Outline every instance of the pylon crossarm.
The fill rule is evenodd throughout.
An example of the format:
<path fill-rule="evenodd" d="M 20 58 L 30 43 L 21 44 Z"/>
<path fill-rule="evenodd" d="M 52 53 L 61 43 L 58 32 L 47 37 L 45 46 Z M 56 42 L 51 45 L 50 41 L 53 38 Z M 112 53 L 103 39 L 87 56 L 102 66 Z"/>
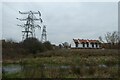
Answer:
<path fill-rule="evenodd" d="M 39 19 L 35 18 L 37 19 L 32 19 L 35 20 L 41 20 Z"/>
<path fill-rule="evenodd" d="M 32 33 L 32 31 L 21 31 L 24 32 L 28 32 Z"/>
<path fill-rule="evenodd" d="M 24 27 L 24 25 L 21 25 L 17 24 L 17 26 Z"/>
<path fill-rule="evenodd" d="M 41 16 L 41 14 L 38 10 L 39 16 Z"/>
<path fill-rule="evenodd" d="M 29 19 L 25 19 L 15 18 L 21 21 L 27 21 Z"/>
<path fill-rule="evenodd" d="M 19 11 L 20 14 L 29 14 L 31 12 L 23 12 Z"/>

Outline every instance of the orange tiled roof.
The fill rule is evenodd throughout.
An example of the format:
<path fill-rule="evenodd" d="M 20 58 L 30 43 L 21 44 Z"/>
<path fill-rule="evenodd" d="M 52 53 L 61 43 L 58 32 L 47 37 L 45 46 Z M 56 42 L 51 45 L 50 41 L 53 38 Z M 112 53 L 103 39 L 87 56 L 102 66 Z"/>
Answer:
<path fill-rule="evenodd" d="M 80 43 L 78 42 L 83 43 L 83 42 L 86 43 L 88 42 L 93 43 L 98 43 L 99 41 L 98 40 L 94 40 L 82 39 L 74 39 L 73 38 L 74 42 Z"/>
<path fill-rule="evenodd" d="M 89 42 L 87 40 L 83 39 L 78 39 L 80 43 L 81 41 L 81 43 L 84 42 L 84 43 Z"/>
<path fill-rule="evenodd" d="M 97 40 L 87 40 L 92 43 L 96 43 L 100 41 Z"/>

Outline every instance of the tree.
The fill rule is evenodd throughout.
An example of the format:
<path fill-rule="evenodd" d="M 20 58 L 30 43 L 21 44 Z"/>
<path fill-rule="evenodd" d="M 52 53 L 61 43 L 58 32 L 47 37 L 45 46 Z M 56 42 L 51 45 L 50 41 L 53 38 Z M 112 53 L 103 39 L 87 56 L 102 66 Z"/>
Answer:
<path fill-rule="evenodd" d="M 113 45 L 118 43 L 119 41 L 119 39 L 118 32 L 116 31 L 112 32 L 108 32 L 104 35 L 106 36 L 104 37 L 107 43 L 113 44 Z M 104 43 L 106 42 L 104 41 L 103 40 L 103 39 L 100 35 L 99 40 Z"/>
<path fill-rule="evenodd" d="M 119 39 L 118 34 L 118 32 L 116 31 L 112 32 L 114 33 L 107 32 L 105 36 L 105 38 L 107 42 L 108 43 L 113 44 L 113 45 L 117 43 L 118 43 L 118 37 Z"/>
<path fill-rule="evenodd" d="M 119 43 L 120 39 L 119 41 L 119 36 L 117 31 L 113 31 L 115 32 L 107 32 L 103 38 L 100 36 L 99 39 L 103 44 L 102 43 L 102 47 L 112 49 L 110 48 L 114 49 L 118 49 L 118 48 L 120 44 Z M 103 41 L 103 39 L 104 39 L 104 40 Z"/>
<path fill-rule="evenodd" d="M 28 52 L 29 52 L 34 54 L 38 52 L 36 51 L 44 51 L 40 48 L 42 47 L 42 43 L 41 42 L 40 43 L 38 39 L 34 38 L 28 38 L 24 40 L 23 43 L 24 48 L 28 50 Z"/>
<path fill-rule="evenodd" d="M 100 42 L 104 43 L 103 39 L 100 35 L 99 38 Z"/>

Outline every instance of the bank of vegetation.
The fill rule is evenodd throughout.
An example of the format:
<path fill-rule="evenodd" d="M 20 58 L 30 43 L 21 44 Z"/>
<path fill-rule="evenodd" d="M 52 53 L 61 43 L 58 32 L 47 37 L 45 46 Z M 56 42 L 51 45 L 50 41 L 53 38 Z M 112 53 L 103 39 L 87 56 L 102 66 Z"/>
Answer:
<path fill-rule="evenodd" d="M 26 58 L 22 58 L 22 60 L 15 60 L 10 62 L 5 60 L 3 66 L 14 65 L 18 65 L 22 66 L 22 71 L 10 74 L 5 72 L 4 77 L 9 78 L 45 78 L 118 78 L 119 74 L 118 76 L 119 65 L 118 67 L 119 61 L 119 57 L 118 50 L 114 50 L 108 49 L 105 50 L 99 49 L 94 50 L 90 49 L 75 50 L 67 49 L 61 49 L 59 50 L 49 51 L 41 53 L 37 53 L 35 58 L 31 56 L 27 56 Z"/>
<path fill-rule="evenodd" d="M 2 43 L 2 54 L 3 60 L 6 59 L 10 59 L 19 58 L 27 56 L 32 55 L 34 56 L 35 54 L 40 53 L 47 51 L 53 50 L 53 45 L 48 41 L 47 41 L 43 43 L 38 40 L 39 39 L 33 38 L 27 38 L 29 39 L 25 39 L 25 40 L 21 42 L 17 42 L 10 40 L 7 41 L 3 40 Z"/>
<path fill-rule="evenodd" d="M 108 33 L 106 40 L 108 40 L 108 41 L 107 45 L 105 42 L 102 43 L 103 47 L 104 48 L 98 49 L 71 49 L 67 46 L 66 45 L 64 49 L 62 46 L 57 47 L 57 46 L 51 44 L 49 41 L 42 43 L 38 40 L 35 38 L 29 38 L 21 42 L 7 41 L 2 40 L 2 50 L 3 62 L 3 66 L 16 65 L 20 65 L 22 68 L 22 70 L 18 72 L 12 73 L 8 73 L 4 71 L 3 72 L 3 78 L 116 78 L 116 80 L 119 76 L 118 71 L 119 73 L 119 65 L 120 61 L 119 59 L 120 53 L 119 55 L 120 50 L 118 48 L 120 47 L 118 42 L 117 44 L 116 42 L 116 38 L 119 39 L 117 38 L 111 37 L 109 37 L 114 35 L 112 35 Z M 102 42 L 102 38 L 99 39 L 101 39 L 101 43 Z"/>

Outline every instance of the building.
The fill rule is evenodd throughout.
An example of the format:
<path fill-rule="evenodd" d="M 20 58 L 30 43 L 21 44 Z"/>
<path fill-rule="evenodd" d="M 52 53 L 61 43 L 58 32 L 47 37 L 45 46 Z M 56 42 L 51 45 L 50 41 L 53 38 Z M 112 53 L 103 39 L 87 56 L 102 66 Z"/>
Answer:
<path fill-rule="evenodd" d="M 71 44 L 71 48 L 90 48 L 88 49 L 93 48 L 99 49 L 100 47 L 101 49 L 100 44 L 101 44 L 99 40 L 95 40 L 83 39 L 73 39 L 72 43 Z"/>

